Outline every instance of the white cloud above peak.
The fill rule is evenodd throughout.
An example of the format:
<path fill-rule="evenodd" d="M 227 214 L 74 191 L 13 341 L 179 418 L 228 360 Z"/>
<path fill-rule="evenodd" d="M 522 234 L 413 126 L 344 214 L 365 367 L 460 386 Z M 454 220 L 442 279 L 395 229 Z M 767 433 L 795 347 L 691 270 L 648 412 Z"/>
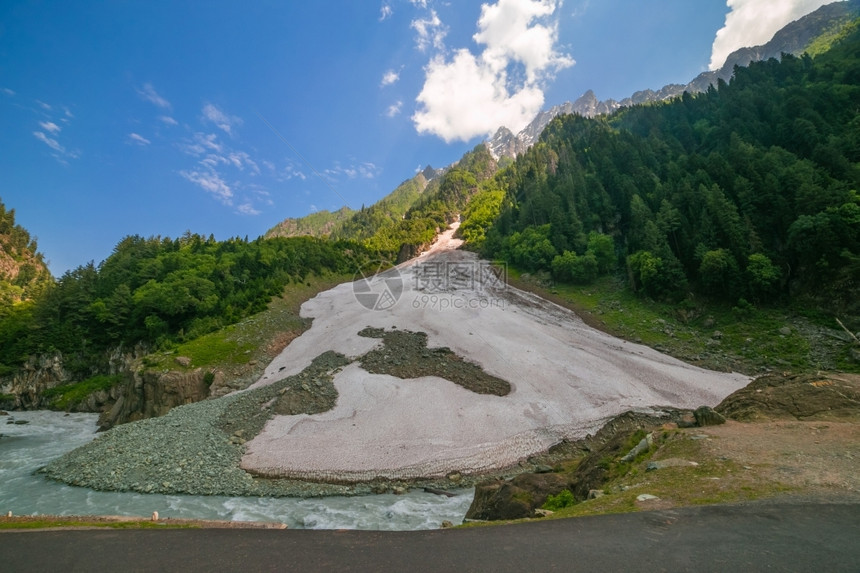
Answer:
<path fill-rule="evenodd" d="M 522 129 L 543 107 L 545 84 L 560 70 L 574 65 L 574 60 L 557 49 L 558 35 L 555 14 L 561 3 L 557 0 L 499 0 L 494 4 L 484 4 L 473 39 L 485 48 L 477 56 L 467 49 L 458 49 L 450 58 L 442 54 L 435 55 L 425 68 L 425 83 L 417 98 L 419 108 L 412 118 L 418 132 L 436 135 L 448 142 L 489 135 L 502 125 L 514 131 Z"/>
<path fill-rule="evenodd" d="M 835 0 L 727 0 L 726 5 L 730 10 L 726 17 L 725 24 L 717 33 L 712 48 L 712 53 L 709 68 L 713 70 L 720 68 L 732 52 L 740 48 L 761 45 L 768 42 L 776 32 L 789 23 L 808 14 L 822 6 L 830 3 Z"/>

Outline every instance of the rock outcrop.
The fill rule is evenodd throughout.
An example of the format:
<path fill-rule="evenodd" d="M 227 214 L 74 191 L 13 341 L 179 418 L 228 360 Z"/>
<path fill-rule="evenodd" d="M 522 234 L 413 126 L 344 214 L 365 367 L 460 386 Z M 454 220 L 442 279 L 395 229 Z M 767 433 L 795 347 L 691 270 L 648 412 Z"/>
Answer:
<path fill-rule="evenodd" d="M 208 398 L 211 387 L 223 387 L 223 375 L 217 372 L 210 376 L 202 369 L 187 371 L 149 371 L 142 368 L 141 360 L 148 349 L 140 346 L 130 350 L 116 348 L 104 356 L 100 364 L 94 364 L 92 375 L 103 374 L 117 377 L 118 382 L 109 388 L 96 390 L 81 400 L 67 406 L 70 411 L 100 413 L 99 428 L 105 430 L 122 423 L 166 414 L 171 408 Z M 81 381 L 81 375 L 73 372 L 68 366 L 69 359 L 58 352 L 32 357 L 15 373 L 0 380 L 0 407 L 13 410 L 51 409 L 53 398 L 45 392 L 60 386 Z"/>

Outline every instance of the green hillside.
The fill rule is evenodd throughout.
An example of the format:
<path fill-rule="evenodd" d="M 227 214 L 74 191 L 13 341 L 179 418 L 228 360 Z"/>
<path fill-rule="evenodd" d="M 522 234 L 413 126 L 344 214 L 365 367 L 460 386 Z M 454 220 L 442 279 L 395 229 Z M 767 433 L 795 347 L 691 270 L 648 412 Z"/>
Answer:
<path fill-rule="evenodd" d="M 352 217 L 356 212 L 345 206 L 334 212 L 322 210 L 300 218 L 290 218 L 286 219 L 265 233 L 264 238 L 309 236 L 318 237 L 329 235 Z"/>
<path fill-rule="evenodd" d="M 607 118 L 558 117 L 547 127 L 538 143 L 495 179 L 506 192 L 489 224 L 485 223 L 484 256 L 504 259 L 525 270 L 550 272 L 556 280 L 588 283 L 602 273 L 623 272 L 631 288 L 650 297 L 679 300 L 693 292 L 717 300 L 775 304 L 803 297 L 830 311 L 857 316 L 860 312 L 860 115 L 860 35 L 856 31 L 816 58 L 791 56 L 738 68 L 731 84 L 722 83 L 695 97 L 688 94 L 668 104 L 632 107 Z"/>

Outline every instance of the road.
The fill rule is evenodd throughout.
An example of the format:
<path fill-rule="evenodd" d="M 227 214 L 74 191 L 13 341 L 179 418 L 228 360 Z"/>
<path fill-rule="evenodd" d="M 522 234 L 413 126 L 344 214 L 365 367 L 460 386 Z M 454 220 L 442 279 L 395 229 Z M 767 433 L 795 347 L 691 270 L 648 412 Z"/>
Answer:
<path fill-rule="evenodd" d="M 755 504 L 744 506 L 714 506 L 536 522 L 499 527 L 413 532 L 312 531 L 304 530 L 102 530 L 0 533 L 0 570 L 11 572 L 46 571 L 181 571 L 186 572 L 209 571 L 407 571 L 411 573 L 453 571 L 694 571 L 701 573 L 712 571 L 860 571 L 860 504 Z"/>

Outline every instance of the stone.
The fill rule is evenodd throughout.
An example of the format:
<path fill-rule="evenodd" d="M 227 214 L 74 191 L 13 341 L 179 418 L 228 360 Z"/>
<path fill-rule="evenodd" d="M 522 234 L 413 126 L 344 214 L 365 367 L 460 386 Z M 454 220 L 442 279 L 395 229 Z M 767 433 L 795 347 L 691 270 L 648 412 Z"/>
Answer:
<path fill-rule="evenodd" d="M 646 451 L 651 447 L 653 440 L 652 434 L 649 434 L 644 438 L 633 448 L 624 456 L 621 459 L 622 462 L 628 462 L 632 461 L 640 454 Z"/>
<path fill-rule="evenodd" d="M 186 367 L 190 367 L 191 363 L 191 358 L 183 356 L 179 356 L 175 358 L 175 362 L 181 366 Z"/>
<path fill-rule="evenodd" d="M 7 416 L 9 415 L 8 412 L 4 411 L 5 410 L 0 410 L 0 416 Z"/>
<path fill-rule="evenodd" d="M 649 494 L 641 494 L 637 496 L 636 500 L 639 502 L 643 502 L 652 500 L 656 500 L 660 499 L 656 496 Z"/>
<path fill-rule="evenodd" d="M 597 489 L 591 489 L 588 493 L 587 499 L 591 500 L 592 499 L 597 499 L 604 496 L 605 492 L 601 490 Z"/>
<path fill-rule="evenodd" d="M 29 424 L 29 421 L 27 420 L 15 420 L 14 423 L 16 425 L 22 425 Z"/>
<path fill-rule="evenodd" d="M 785 336 L 789 336 L 792 332 L 791 328 L 787 326 L 779 329 L 779 334 Z"/>
<path fill-rule="evenodd" d="M 650 461 L 645 471 L 653 471 L 670 467 L 693 467 L 698 466 L 698 463 L 677 458 L 669 458 L 661 460 Z"/>
<path fill-rule="evenodd" d="M 554 511 L 540 508 L 536 509 L 535 509 L 534 513 L 535 517 L 547 517 L 552 515 L 555 513 Z"/>
<path fill-rule="evenodd" d="M 701 427 L 724 424 L 726 420 L 724 416 L 715 411 L 710 406 L 702 406 L 694 411 L 694 415 L 697 425 Z"/>
<path fill-rule="evenodd" d="M 535 473 L 540 474 L 551 473 L 554 471 L 552 467 L 545 465 L 537 465 L 534 470 Z"/>
<path fill-rule="evenodd" d="M 461 481 L 462 477 L 462 475 L 458 472 L 453 472 L 447 476 L 448 480 L 455 483 Z"/>
<path fill-rule="evenodd" d="M 447 520 L 444 520 L 441 525 L 442 530 L 443 529 L 452 528 L 454 527 L 454 525 L 451 521 Z"/>
<path fill-rule="evenodd" d="M 722 332 L 718 330 L 715 330 L 712 334 L 711 338 L 715 340 L 721 340 L 723 336 Z"/>
<path fill-rule="evenodd" d="M 403 495 L 407 493 L 407 488 L 400 486 L 396 486 L 392 488 L 392 492 L 396 495 Z"/>

